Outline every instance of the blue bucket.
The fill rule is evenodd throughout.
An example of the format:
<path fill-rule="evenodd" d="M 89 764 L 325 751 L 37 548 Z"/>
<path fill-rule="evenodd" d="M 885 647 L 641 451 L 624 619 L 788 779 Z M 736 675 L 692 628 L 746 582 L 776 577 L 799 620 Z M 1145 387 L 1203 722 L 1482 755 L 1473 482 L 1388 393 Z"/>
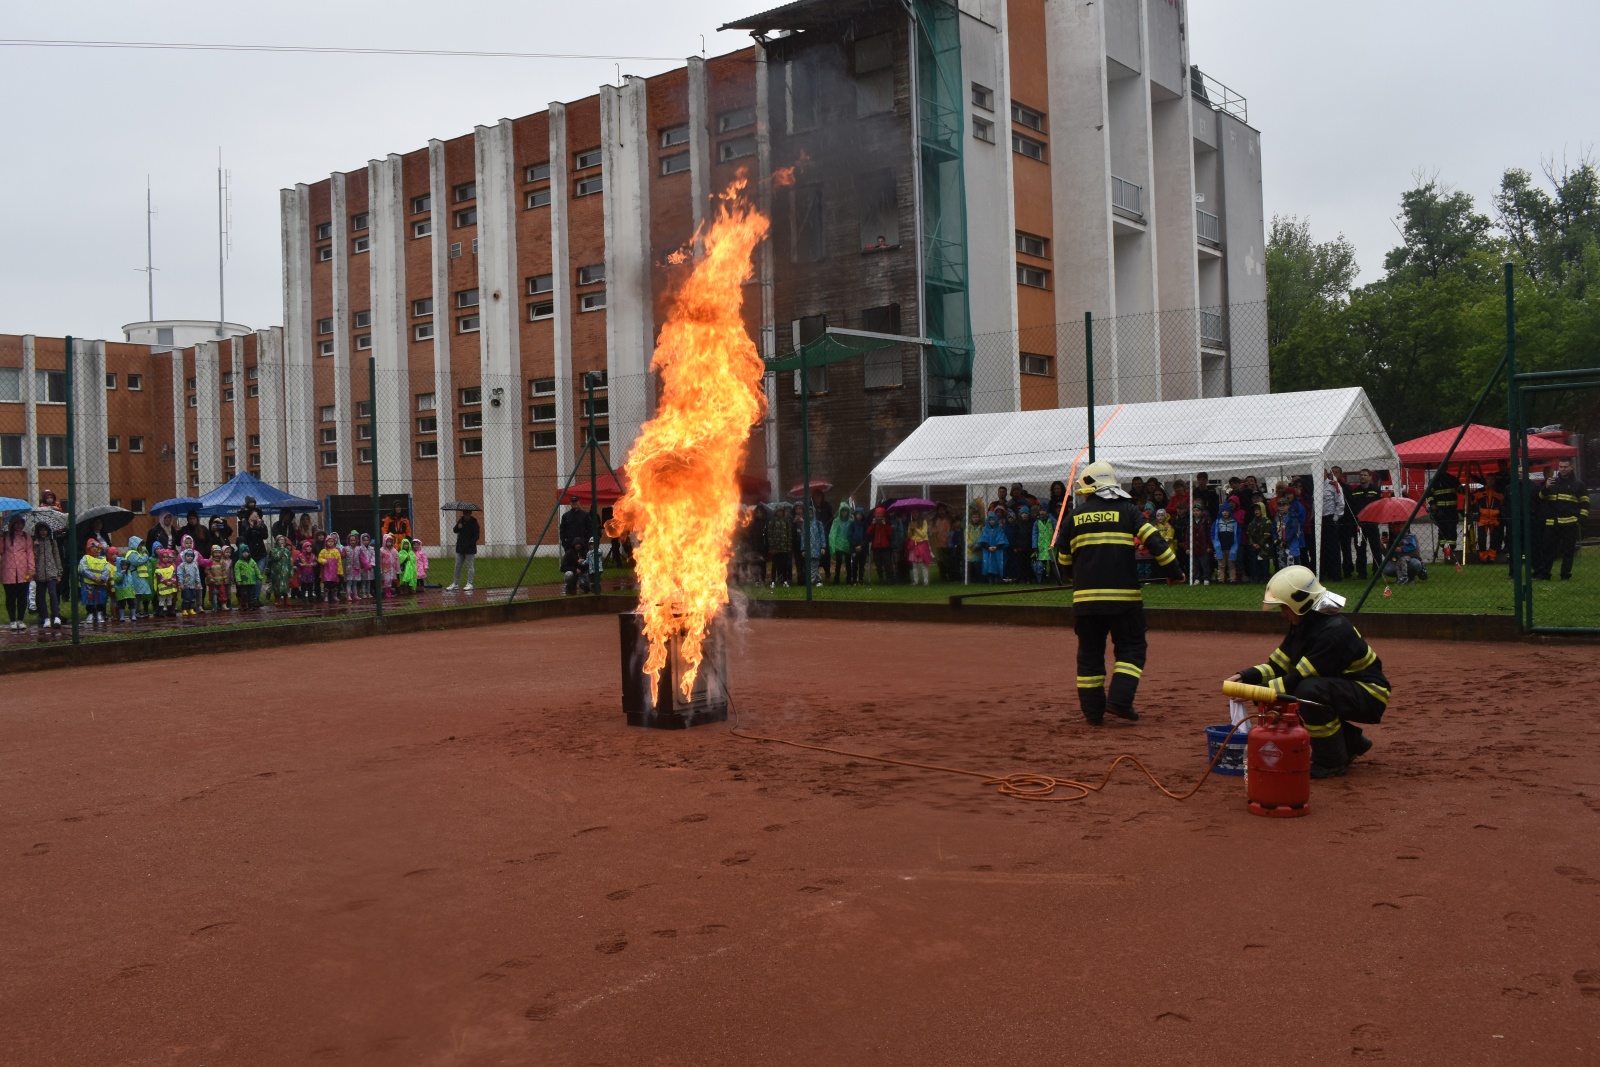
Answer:
<path fill-rule="evenodd" d="M 1226 746 L 1221 758 L 1217 760 L 1214 770 L 1215 774 L 1244 777 L 1248 734 L 1241 729 Z M 1208 745 L 1208 759 L 1216 758 L 1219 747 L 1223 747 L 1233 727 L 1228 724 L 1206 727 L 1205 732 Z"/>

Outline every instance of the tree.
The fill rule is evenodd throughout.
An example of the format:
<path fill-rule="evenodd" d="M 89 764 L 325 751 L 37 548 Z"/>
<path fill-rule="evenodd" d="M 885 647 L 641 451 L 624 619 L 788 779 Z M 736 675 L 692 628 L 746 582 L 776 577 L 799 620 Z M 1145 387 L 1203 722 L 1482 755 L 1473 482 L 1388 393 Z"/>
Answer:
<path fill-rule="evenodd" d="M 1275 346 L 1287 339 L 1309 312 L 1344 302 L 1357 276 L 1354 247 L 1342 234 L 1327 242 L 1316 242 L 1312 237 L 1309 219 L 1274 215 L 1267 245 L 1265 265 L 1268 292 L 1267 301 L 1269 345 Z"/>
<path fill-rule="evenodd" d="M 1437 278 L 1448 271 L 1466 266 L 1474 253 L 1490 246 L 1490 219 L 1476 212 L 1472 195 L 1439 184 L 1436 178 L 1420 181 L 1419 186 L 1401 195 L 1401 213 L 1397 223 L 1403 243 L 1385 257 L 1386 282 L 1409 281 L 1422 277 Z"/>
<path fill-rule="evenodd" d="M 1576 168 L 1564 168 L 1558 173 L 1550 163 L 1542 169 L 1551 191 L 1536 187 L 1530 172 L 1516 167 L 1505 171 L 1495 202 L 1498 224 L 1507 236 L 1509 247 L 1522 269 L 1533 279 L 1548 279 L 1561 286 L 1575 280 L 1582 284 L 1588 279 L 1582 268 L 1586 250 L 1600 243 L 1600 173 L 1591 159 L 1584 157 Z"/>

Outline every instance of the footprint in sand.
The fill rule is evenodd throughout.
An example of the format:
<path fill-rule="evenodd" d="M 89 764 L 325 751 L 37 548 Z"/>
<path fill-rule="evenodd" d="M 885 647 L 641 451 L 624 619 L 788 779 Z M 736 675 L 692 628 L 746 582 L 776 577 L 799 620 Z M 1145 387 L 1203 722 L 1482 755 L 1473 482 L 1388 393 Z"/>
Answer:
<path fill-rule="evenodd" d="M 1567 878 L 1576 884 L 1585 885 L 1600 885 L 1600 878 L 1589 877 L 1583 868 L 1572 866 L 1558 866 L 1554 872 Z"/>
<path fill-rule="evenodd" d="M 1352 1028 L 1350 1032 L 1353 1040 L 1351 1055 L 1354 1060 L 1378 1061 L 1386 1059 L 1386 1053 L 1381 1044 L 1389 1038 L 1390 1032 L 1386 1027 L 1373 1023 L 1362 1023 Z"/>
<path fill-rule="evenodd" d="M 742 865 L 751 861 L 756 853 L 752 850 L 740 850 L 732 856 L 723 859 L 721 863 L 726 866 Z"/>
<path fill-rule="evenodd" d="M 1573 978 L 1580 988 L 1581 995 L 1588 997 L 1600 997 L 1600 969 L 1583 969 L 1574 973 Z"/>
<path fill-rule="evenodd" d="M 611 955 L 620 953 L 628 947 L 628 942 L 622 934 L 604 938 L 595 945 L 596 951 L 604 954 Z"/>
<path fill-rule="evenodd" d="M 606 899 L 614 901 L 619 901 L 624 900 L 631 896 L 633 891 L 629 889 L 620 889 L 606 894 Z"/>

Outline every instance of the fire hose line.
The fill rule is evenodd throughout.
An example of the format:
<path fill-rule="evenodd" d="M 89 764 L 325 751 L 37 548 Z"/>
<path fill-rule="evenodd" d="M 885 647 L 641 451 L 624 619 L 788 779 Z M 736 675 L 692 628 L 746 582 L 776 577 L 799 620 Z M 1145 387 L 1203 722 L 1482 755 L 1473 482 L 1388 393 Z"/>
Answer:
<path fill-rule="evenodd" d="M 735 726 L 729 734 L 746 740 L 777 744 L 891 765 L 977 778 L 995 787 L 1000 794 L 1014 799 L 1039 802 L 1064 802 L 1080 800 L 1104 789 L 1117 767 L 1126 761 L 1136 766 L 1161 793 L 1174 800 L 1187 800 L 1196 794 L 1211 774 L 1232 739 L 1245 724 L 1256 719 L 1272 717 L 1271 712 L 1249 715 L 1233 726 L 1227 738 L 1220 744 L 1205 772 L 1192 788 L 1181 794 L 1168 790 L 1136 756 L 1125 752 L 1115 758 L 1097 785 L 1068 778 L 1029 772 L 995 775 L 979 771 L 863 753 L 804 742 L 748 733 L 739 728 L 736 709 L 734 709 Z M 1077 791 L 1065 796 L 1054 795 L 1058 789 Z"/>

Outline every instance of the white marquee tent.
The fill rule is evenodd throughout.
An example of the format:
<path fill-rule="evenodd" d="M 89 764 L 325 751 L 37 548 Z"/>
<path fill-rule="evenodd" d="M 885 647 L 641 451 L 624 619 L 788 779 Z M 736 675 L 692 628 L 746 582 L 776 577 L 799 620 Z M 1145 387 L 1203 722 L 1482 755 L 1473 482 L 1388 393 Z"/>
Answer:
<path fill-rule="evenodd" d="M 1119 478 L 1191 476 L 1204 470 L 1214 478 L 1233 474 L 1265 476 L 1270 481 L 1319 472 L 1335 464 L 1352 471 L 1367 467 L 1399 472 L 1400 463 L 1393 444 L 1360 387 L 1219 398 L 1096 406 L 1096 458 L 1113 463 Z M 1088 411 L 1081 407 L 929 418 L 874 468 L 871 477 L 872 501 L 880 500 L 880 488 L 949 485 L 992 487 L 1020 482 L 1039 492 L 1053 480 L 1070 481 L 1072 472 L 1087 461 Z M 1308 508 L 1320 534 L 1320 507 L 1308 501 Z"/>

